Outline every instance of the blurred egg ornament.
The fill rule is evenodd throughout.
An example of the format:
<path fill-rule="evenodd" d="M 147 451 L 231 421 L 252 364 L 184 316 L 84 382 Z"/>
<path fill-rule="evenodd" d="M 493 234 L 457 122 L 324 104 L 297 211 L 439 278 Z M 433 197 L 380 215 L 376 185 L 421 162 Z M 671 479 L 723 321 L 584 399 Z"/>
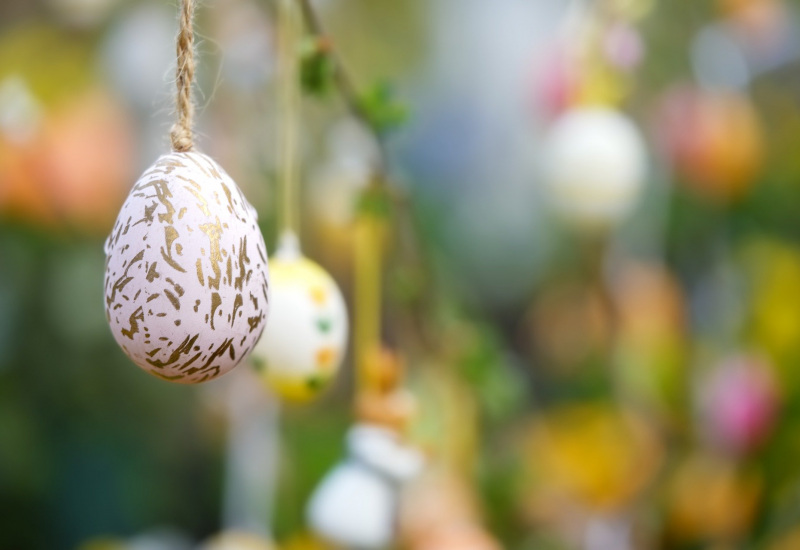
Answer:
<path fill-rule="evenodd" d="M 53 112 L 44 125 L 42 134 L 40 159 L 37 165 L 39 176 L 58 216 L 64 223 L 89 232 L 105 234 L 114 221 L 113 214 L 121 205 L 129 182 L 135 175 L 131 121 L 114 97 L 102 90 L 91 90 L 68 102 Z M 103 155 L 94 154 L 102 149 Z"/>
<path fill-rule="evenodd" d="M 123 205 L 113 230 L 106 242 L 105 300 L 107 317 L 116 341 L 139 367 L 164 380 L 186 384 L 210 380 L 228 372 L 247 356 L 260 336 L 265 325 L 268 309 L 268 263 L 265 245 L 257 223 L 257 214 L 225 171 L 206 155 L 191 151 L 165 154 L 137 180 Z"/>
<path fill-rule="evenodd" d="M 390 544 L 395 536 L 399 492 L 403 483 L 417 475 L 423 467 L 423 456 L 414 449 L 404 446 L 395 431 L 377 425 L 359 424 L 349 430 L 347 438 L 349 457 L 326 477 L 311 497 L 307 514 L 308 521 L 313 530 L 325 540 L 345 548 L 380 549 Z"/>
<path fill-rule="evenodd" d="M 647 163 L 645 144 L 637 128 L 631 120 L 615 110 L 599 107 L 585 107 L 570 110 L 556 120 L 547 137 L 545 148 L 545 176 L 548 191 L 554 207 L 564 218 L 579 225 L 606 226 L 620 221 L 633 207 L 640 194 L 645 182 Z"/>
<path fill-rule="evenodd" d="M 298 401 L 311 399 L 327 387 L 340 367 L 345 351 L 348 333 L 348 318 L 344 299 L 334 280 L 317 264 L 301 255 L 295 235 L 287 234 L 283 238 L 278 251 L 271 260 L 272 292 L 270 329 L 256 346 L 252 358 L 256 366 L 261 369 L 265 382 L 283 398 Z"/>
<path fill-rule="evenodd" d="M 664 155 L 671 161 L 686 187 L 697 194 L 716 201 L 725 203 L 742 197 L 750 188 L 763 168 L 765 155 L 765 141 L 762 123 L 752 103 L 743 95 L 733 92 L 708 92 L 685 86 L 672 89 L 663 98 L 658 109 L 656 130 Z"/>
<path fill-rule="evenodd" d="M 768 365 L 753 357 L 735 357 L 724 362 L 711 372 L 701 389 L 700 395 L 704 428 L 709 438 L 724 448 L 738 453 L 742 453 L 758 449 L 770 435 L 777 419 L 779 403 L 778 385 L 772 370 Z"/>
<path fill-rule="evenodd" d="M 670 539 L 678 542 L 706 540 L 729 541 L 738 539 L 748 533 L 762 508 L 763 487 L 764 481 L 759 471 L 739 464 L 735 461 L 713 454 L 695 453 L 678 463 L 667 482 L 666 493 L 667 529 Z"/>

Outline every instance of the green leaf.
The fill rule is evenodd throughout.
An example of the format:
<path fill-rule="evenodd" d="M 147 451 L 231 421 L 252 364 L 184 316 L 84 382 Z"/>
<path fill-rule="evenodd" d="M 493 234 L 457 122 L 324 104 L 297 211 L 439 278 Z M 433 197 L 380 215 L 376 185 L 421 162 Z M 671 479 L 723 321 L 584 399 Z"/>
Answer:
<path fill-rule="evenodd" d="M 408 117 L 408 108 L 396 98 L 396 94 L 390 83 L 383 81 L 374 85 L 363 94 L 360 101 L 361 108 L 372 125 L 380 133 L 385 133 L 396 128 L 404 123 Z"/>
<path fill-rule="evenodd" d="M 321 39 L 313 38 L 307 38 L 300 44 L 300 81 L 303 91 L 312 95 L 323 96 L 327 94 L 331 88 L 335 69 L 335 64 L 329 53 L 329 48 L 326 42 Z"/>

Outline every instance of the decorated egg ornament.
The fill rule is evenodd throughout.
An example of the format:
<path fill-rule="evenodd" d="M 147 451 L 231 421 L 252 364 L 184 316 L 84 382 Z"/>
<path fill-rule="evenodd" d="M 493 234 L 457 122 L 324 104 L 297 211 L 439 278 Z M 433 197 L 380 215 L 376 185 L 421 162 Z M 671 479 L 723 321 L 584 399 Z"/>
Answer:
<path fill-rule="evenodd" d="M 174 152 L 161 157 L 137 181 L 126 200 L 106 244 L 105 301 L 106 315 L 115 339 L 125 352 L 139 367 L 164 380 L 187 384 L 211 380 L 233 369 L 253 348 L 264 328 L 269 305 L 268 264 L 265 244 L 257 224 L 256 212 L 224 170 L 206 155 L 195 152 Z"/>
<path fill-rule="evenodd" d="M 631 120 L 613 109 L 597 107 L 585 107 L 569 110 L 556 121 L 547 138 L 545 149 L 546 153 L 545 176 L 548 191 L 554 207 L 566 220 L 583 225 L 611 225 L 619 221 L 631 210 L 639 196 L 645 181 L 647 162 L 645 145 L 638 130 Z"/>
<path fill-rule="evenodd" d="M 272 292 L 271 313 L 269 329 L 253 351 L 252 362 L 259 368 L 266 383 L 283 398 L 296 401 L 306 401 L 326 388 L 340 367 L 345 352 L 348 333 L 348 320 L 346 306 L 340 291 L 332 277 L 318 265 L 300 254 L 295 235 L 287 234 L 282 240 L 278 253 L 271 259 Z"/>

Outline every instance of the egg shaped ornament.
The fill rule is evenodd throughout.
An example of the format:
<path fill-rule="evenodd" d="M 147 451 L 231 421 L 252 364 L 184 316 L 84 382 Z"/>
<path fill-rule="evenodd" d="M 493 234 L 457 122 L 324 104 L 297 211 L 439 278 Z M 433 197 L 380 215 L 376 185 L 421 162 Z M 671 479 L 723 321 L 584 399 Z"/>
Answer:
<path fill-rule="evenodd" d="M 107 318 L 115 339 L 132 361 L 148 372 L 164 380 L 185 384 L 199 383 L 219 377 L 234 368 L 250 353 L 265 327 L 269 306 L 269 278 L 267 252 L 257 221 L 257 215 L 238 187 L 217 163 L 204 154 L 191 151 L 162 155 L 136 182 L 124 203 L 106 244 L 105 301 Z"/>
<path fill-rule="evenodd" d="M 584 226 L 611 226 L 621 221 L 634 207 L 644 186 L 647 169 L 646 146 L 636 125 L 626 116 L 613 109 L 601 107 L 582 107 L 569 110 L 556 120 L 546 138 L 544 153 L 544 174 L 547 192 L 555 210 L 569 222 Z"/>
<path fill-rule="evenodd" d="M 269 329 L 255 347 L 251 359 L 267 385 L 281 397 L 290 401 L 308 401 L 327 388 L 339 369 L 345 354 L 348 334 L 348 317 L 344 298 L 332 277 L 321 267 L 301 254 L 296 237 L 292 234 L 287 234 L 282 238 L 278 251 L 271 260 L 271 309 Z"/>

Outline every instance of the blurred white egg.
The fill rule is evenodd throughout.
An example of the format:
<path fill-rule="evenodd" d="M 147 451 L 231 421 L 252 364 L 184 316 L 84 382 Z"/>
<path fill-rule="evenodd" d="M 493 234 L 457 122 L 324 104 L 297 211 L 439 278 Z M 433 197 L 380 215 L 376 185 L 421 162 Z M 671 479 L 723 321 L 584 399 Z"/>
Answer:
<path fill-rule="evenodd" d="M 271 260 L 272 291 L 271 300 L 271 315 L 269 329 L 253 351 L 252 359 L 268 386 L 283 398 L 298 401 L 311 399 L 327 387 L 338 371 L 345 354 L 348 332 L 348 316 L 343 296 L 332 277 L 316 263 L 302 256 L 293 235 L 285 237 L 277 254 Z"/>
<path fill-rule="evenodd" d="M 637 128 L 631 120 L 613 109 L 595 108 L 579 108 L 568 111 L 555 122 L 546 139 L 544 151 L 545 180 L 552 204 L 559 214 L 569 221 L 582 225 L 611 225 L 622 220 L 634 206 L 644 186 L 647 168 L 647 156 L 645 144 Z"/>
<path fill-rule="evenodd" d="M 224 170 L 207 156 L 196 152 L 180 153 L 174 152 L 163 156 L 139 178 L 124 203 L 106 246 L 105 300 L 107 318 L 116 341 L 137 365 L 159 378 L 183 384 L 198 383 L 218 377 L 235 367 L 252 349 L 264 328 L 269 305 L 267 252 L 257 221 L 256 212 Z"/>
<path fill-rule="evenodd" d="M 306 515 L 311 528 L 325 540 L 344 548 L 375 549 L 384 548 L 391 544 L 395 534 L 398 516 L 398 499 L 404 483 L 418 475 L 424 466 L 424 458 L 416 449 L 406 446 L 394 431 L 379 426 L 367 424 L 357 424 L 349 430 L 347 437 L 348 458 L 331 471 L 323 480 L 310 499 Z"/>

